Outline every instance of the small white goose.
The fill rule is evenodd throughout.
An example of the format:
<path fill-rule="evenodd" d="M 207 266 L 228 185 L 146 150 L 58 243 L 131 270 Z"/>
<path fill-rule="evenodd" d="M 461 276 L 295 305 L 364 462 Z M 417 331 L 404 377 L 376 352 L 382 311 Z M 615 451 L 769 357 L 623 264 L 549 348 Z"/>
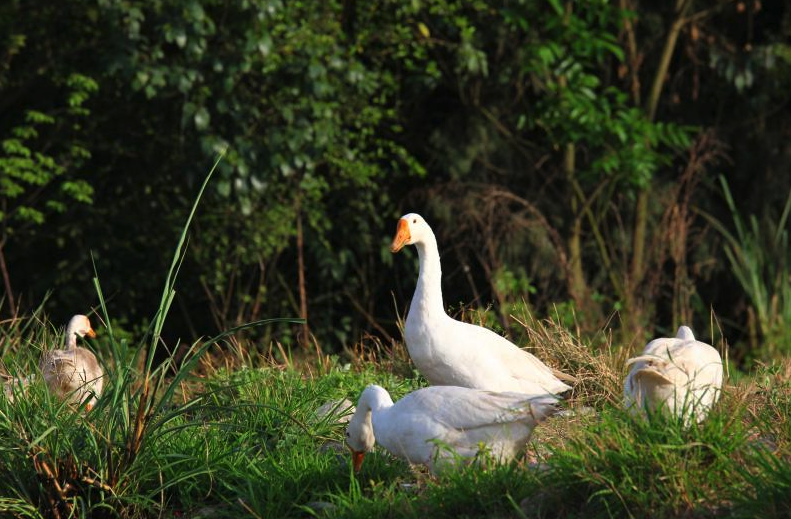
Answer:
<path fill-rule="evenodd" d="M 441 286 L 441 264 L 436 239 L 430 227 L 420 215 L 412 213 L 400 218 L 391 248 L 394 254 L 407 245 L 416 245 L 419 257 L 419 276 L 406 321 L 405 340 L 411 358 L 422 375 L 433 385 L 448 385 L 502 392 L 511 391 L 533 395 L 549 393 L 559 394 L 572 389 L 559 379 L 557 375 L 573 380 L 573 378 L 552 370 L 537 358 L 489 329 L 453 319 L 444 310 Z"/>
<path fill-rule="evenodd" d="M 719 398 L 723 379 L 723 366 L 719 352 L 710 345 L 696 340 L 690 328 L 686 326 L 680 326 L 676 338 L 658 338 L 648 343 L 641 355 L 627 360 L 625 365 L 631 367 L 626 379 L 624 390 L 626 407 L 640 413 L 646 407 L 654 410 L 664 409 L 678 417 L 682 417 L 687 425 L 693 417 L 698 422 L 702 421 Z"/>
<path fill-rule="evenodd" d="M 484 446 L 495 459 L 502 461 L 510 460 L 527 443 L 535 426 L 558 411 L 557 396 L 547 394 L 538 396 L 515 393 L 499 393 L 452 386 L 433 386 L 412 392 L 394 404 L 388 392 L 380 386 L 370 385 L 362 392 L 356 411 L 348 425 L 345 439 L 351 450 L 355 472 L 360 469 L 365 453 L 372 451 L 376 441 L 395 456 L 414 464 L 424 464 L 434 473 L 447 467 L 452 467 L 456 458 L 449 448 L 462 458 L 473 458 Z"/>
<path fill-rule="evenodd" d="M 39 366 L 49 390 L 60 398 L 79 405 L 88 395 L 92 396 L 86 406 L 89 411 L 95 403 L 103 388 L 103 371 L 94 354 L 85 348 L 77 347 L 77 336 L 82 337 L 86 335 L 92 338 L 96 336 L 88 318 L 83 315 L 75 315 L 69 322 L 66 331 L 66 349 L 56 349 L 43 353 Z"/>

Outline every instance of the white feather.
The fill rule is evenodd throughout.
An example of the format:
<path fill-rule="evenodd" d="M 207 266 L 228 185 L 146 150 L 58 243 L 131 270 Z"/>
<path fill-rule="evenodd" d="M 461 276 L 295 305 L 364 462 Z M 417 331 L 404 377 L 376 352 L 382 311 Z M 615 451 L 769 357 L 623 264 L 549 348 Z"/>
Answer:
<path fill-rule="evenodd" d="M 405 341 L 412 360 L 422 375 L 433 385 L 449 385 L 503 392 L 510 391 L 529 394 L 562 393 L 571 388 L 559 379 L 554 371 L 537 358 L 489 329 L 456 320 L 447 315 L 444 309 L 441 288 L 441 265 L 435 236 L 426 222 L 418 214 L 407 214 L 400 219 L 399 230 L 406 224 L 410 240 L 396 246 L 399 234 L 394 241 L 394 251 L 404 244 L 415 244 L 419 253 L 420 270 L 418 280 L 405 325 Z"/>
<path fill-rule="evenodd" d="M 427 465 L 432 472 L 453 464 L 457 455 L 463 458 L 472 458 L 484 447 L 495 459 L 503 461 L 510 459 L 525 446 L 536 424 L 559 411 L 555 395 L 528 395 L 510 392 L 501 393 L 451 386 L 433 386 L 412 392 L 394 404 L 387 391 L 379 386 L 371 385 L 366 388 L 359 400 L 357 409 L 347 428 L 347 441 L 353 450 L 364 452 L 372 450 L 376 441 L 393 455 L 413 463 Z"/>
<path fill-rule="evenodd" d="M 630 368 L 624 385 L 625 404 L 627 408 L 638 412 L 646 408 L 657 410 L 661 409 L 683 418 L 687 425 L 693 419 L 698 422 L 702 421 L 719 398 L 722 386 L 723 372 L 722 360 L 717 350 L 711 346 L 696 340 L 691 330 L 685 326 L 680 326 L 676 338 L 661 338 L 651 341 L 640 355 L 626 361 L 626 366 Z"/>

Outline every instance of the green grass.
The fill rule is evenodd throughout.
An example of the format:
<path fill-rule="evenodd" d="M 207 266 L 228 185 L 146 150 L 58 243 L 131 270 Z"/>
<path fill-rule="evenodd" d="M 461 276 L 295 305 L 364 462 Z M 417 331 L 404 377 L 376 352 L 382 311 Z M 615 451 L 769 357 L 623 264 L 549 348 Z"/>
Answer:
<path fill-rule="evenodd" d="M 787 332 L 791 326 L 791 279 L 789 275 L 789 259 L 791 255 L 791 244 L 789 240 L 788 222 L 791 215 L 791 191 L 787 197 L 781 213 L 774 221 L 775 214 L 760 221 L 754 214 L 745 219 L 737 206 L 724 176 L 720 176 L 720 182 L 725 200 L 732 215 L 734 232 L 729 231 L 725 225 L 706 213 L 701 213 L 723 237 L 725 242 L 724 251 L 733 273 L 751 302 L 747 319 L 752 350 L 765 358 L 771 358 L 791 353 L 791 335 Z M 758 342 L 758 331 L 762 341 Z"/>
<path fill-rule="evenodd" d="M 620 409 L 622 360 L 630 353 L 608 342 L 595 348 L 554 323 L 524 320 L 525 340 L 542 358 L 579 378 L 571 406 L 592 405 L 598 410 L 594 416 L 553 419 L 539 427 L 524 457 L 506 465 L 476 464 L 437 479 L 423 469 L 410 467 L 379 449 L 367 457 L 360 474 L 353 473 L 343 444 L 344 426 L 314 414 L 329 399 L 355 399 L 368 383 L 383 385 L 396 399 L 425 384 L 409 365 L 403 349 L 365 348 L 348 353 L 348 364 L 321 356 L 294 361 L 248 358 L 248 365 L 231 371 L 196 370 L 205 355 L 238 330 L 279 320 L 258 321 L 193 344 L 180 362 L 168 357 L 160 366 L 152 362 L 163 342 L 160 334 L 175 292 L 175 283 L 196 201 L 182 232 L 151 327 L 135 346 L 115 332 L 97 279 L 103 324 L 93 345 L 106 369 L 105 389 L 92 411 L 62 403 L 48 393 L 39 374 L 26 389 L 17 391 L 14 403 L 0 396 L 0 517 L 304 517 L 314 515 L 355 518 L 530 517 L 788 517 L 791 500 L 791 363 L 779 363 L 739 378 L 703 424 L 689 428 L 660 415 L 645 420 L 633 418 Z M 36 374 L 41 351 L 61 342 L 56 329 L 37 313 L 30 318 L 0 323 L 0 344 L 6 373 L 14 375 Z"/>
<path fill-rule="evenodd" d="M 362 471 L 353 475 L 342 442 L 345 426 L 315 416 L 315 410 L 329 399 L 356 398 L 368 383 L 382 384 L 396 399 L 424 384 L 423 380 L 394 374 L 386 362 L 341 365 L 340 361 L 304 361 L 300 369 L 275 365 L 218 372 L 202 377 L 185 377 L 182 386 L 169 393 L 166 380 L 160 389 L 141 447 L 133 459 L 124 460 L 141 390 L 116 369 L 96 409 L 86 414 L 50 397 L 41 381 L 32 383 L 25 396 L 12 403 L 0 399 L 0 513 L 18 517 L 97 516 L 137 517 L 206 515 L 214 517 L 307 517 L 324 505 L 334 517 L 629 517 L 787 516 L 791 499 L 791 469 L 788 465 L 790 384 L 783 369 L 765 369 L 750 379 L 761 384 L 731 388 L 706 421 L 688 429 L 660 414 L 647 420 L 632 418 L 614 404 L 604 403 L 595 416 L 556 419 L 537 429 L 535 441 L 524 458 L 503 466 L 473 466 L 438 479 L 391 457 L 380 449 L 367 458 Z M 47 326 L 38 336 L 42 341 L 55 340 Z M 133 397 L 128 400 L 116 397 L 119 386 Z M 34 369 L 35 344 L 27 355 Z"/>

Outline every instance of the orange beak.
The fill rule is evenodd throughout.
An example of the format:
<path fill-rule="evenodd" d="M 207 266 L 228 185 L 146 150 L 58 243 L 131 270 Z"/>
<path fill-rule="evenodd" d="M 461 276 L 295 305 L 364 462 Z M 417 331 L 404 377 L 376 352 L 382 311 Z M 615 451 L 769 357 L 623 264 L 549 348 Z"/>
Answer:
<path fill-rule="evenodd" d="M 87 332 L 88 337 L 93 338 L 97 337 L 95 332 L 91 327 Z"/>
<path fill-rule="evenodd" d="M 391 245 L 390 249 L 392 253 L 396 253 L 400 251 L 411 239 L 411 235 L 409 229 L 408 222 L 404 219 L 400 219 L 398 223 L 396 233 Z"/>
<path fill-rule="evenodd" d="M 363 460 L 365 454 L 364 452 L 356 451 L 352 449 L 352 460 L 353 468 L 355 472 L 359 472 L 362 466 Z"/>

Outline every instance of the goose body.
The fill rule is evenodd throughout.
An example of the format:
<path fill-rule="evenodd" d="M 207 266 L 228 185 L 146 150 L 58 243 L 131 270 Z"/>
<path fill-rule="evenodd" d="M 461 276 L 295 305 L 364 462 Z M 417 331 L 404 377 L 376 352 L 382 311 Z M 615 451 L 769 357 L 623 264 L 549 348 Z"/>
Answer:
<path fill-rule="evenodd" d="M 421 216 L 413 213 L 405 215 L 399 220 L 396 234 L 391 247 L 392 252 L 397 252 L 406 245 L 416 245 L 419 257 L 419 278 L 405 323 L 405 341 L 410 355 L 419 372 L 433 385 L 448 385 L 502 392 L 516 392 L 528 394 L 562 393 L 572 388 L 559 379 L 555 372 L 537 358 L 489 329 L 453 319 L 444 310 L 441 288 L 441 264 L 436 239 L 431 229 Z"/>
<path fill-rule="evenodd" d="M 77 346 L 77 337 L 89 336 L 96 337 L 87 317 L 83 315 L 75 315 L 70 321 L 66 330 L 66 348 L 52 350 L 43 354 L 39 366 L 47 386 L 51 392 L 60 398 L 76 404 L 83 402 L 90 395 L 90 400 L 86 406 L 89 410 L 94 405 L 103 388 L 103 371 L 92 351 Z"/>
<path fill-rule="evenodd" d="M 393 455 L 414 464 L 425 464 L 433 473 L 446 466 L 452 466 L 457 456 L 472 459 L 483 447 L 496 459 L 503 461 L 510 459 L 527 443 L 534 428 L 537 424 L 558 411 L 556 396 L 548 394 L 536 396 L 514 393 L 500 393 L 453 386 L 433 386 L 414 391 L 395 403 L 384 388 L 371 384 L 363 392 L 347 429 L 347 441 L 352 451 L 355 470 L 359 470 L 365 452 L 371 452 L 376 441 Z"/>
<path fill-rule="evenodd" d="M 681 325 L 675 338 L 659 338 L 652 341 L 647 345 L 641 355 L 627 360 L 626 365 L 630 367 L 625 383 L 624 391 L 626 407 L 639 412 L 647 407 L 654 410 L 663 409 L 689 423 L 693 418 L 697 422 L 702 421 L 719 398 L 723 379 L 723 366 L 719 352 L 710 345 L 696 340 L 690 328 Z"/>

